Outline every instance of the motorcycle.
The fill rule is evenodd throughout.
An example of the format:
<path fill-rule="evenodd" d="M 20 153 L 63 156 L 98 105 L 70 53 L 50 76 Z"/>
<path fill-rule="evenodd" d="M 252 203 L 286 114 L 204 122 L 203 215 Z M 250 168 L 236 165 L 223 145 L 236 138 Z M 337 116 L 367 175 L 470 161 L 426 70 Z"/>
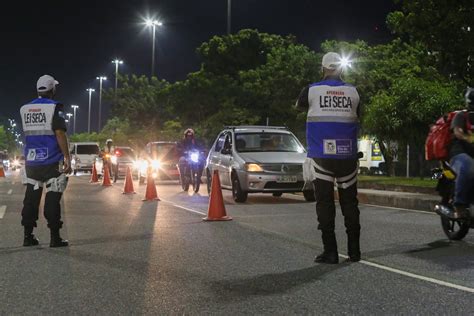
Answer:
<path fill-rule="evenodd" d="M 204 165 L 203 160 L 204 154 L 196 149 L 191 151 L 186 151 L 183 157 L 181 157 L 178 163 L 178 168 L 180 175 L 180 180 L 183 191 L 188 191 L 191 184 L 193 185 L 193 189 L 195 193 L 198 193 L 200 187 L 202 174 Z"/>
<path fill-rule="evenodd" d="M 467 234 L 470 228 L 474 228 L 474 204 L 471 204 L 467 210 L 468 216 L 464 218 L 455 219 L 451 216 L 454 213 L 453 202 L 456 174 L 447 161 L 442 161 L 440 167 L 432 170 L 432 178 L 438 180 L 436 189 L 441 197 L 441 200 L 439 204 L 435 205 L 434 209 L 437 214 L 440 215 L 442 228 L 445 233 L 450 240 L 462 240 Z"/>

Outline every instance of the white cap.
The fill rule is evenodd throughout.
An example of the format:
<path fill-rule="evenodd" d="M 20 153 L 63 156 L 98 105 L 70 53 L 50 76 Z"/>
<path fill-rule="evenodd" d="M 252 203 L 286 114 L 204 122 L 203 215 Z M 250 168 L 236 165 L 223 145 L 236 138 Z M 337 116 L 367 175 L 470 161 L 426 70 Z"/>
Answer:
<path fill-rule="evenodd" d="M 40 92 L 46 92 L 55 89 L 56 85 L 60 84 L 59 83 L 59 82 L 55 80 L 52 76 L 48 75 L 44 75 L 40 77 L 37 82 L 37 91 Z"/>
<path fill-rule="evenodd" d="M 335 70 L 341 67 L 341 61 L 342 60 L 341 56 L 337 53 L 333 52 L 329 52 L 325 54 L 322 59 L 322 67 L 326 68 L 327 69 Z"/>

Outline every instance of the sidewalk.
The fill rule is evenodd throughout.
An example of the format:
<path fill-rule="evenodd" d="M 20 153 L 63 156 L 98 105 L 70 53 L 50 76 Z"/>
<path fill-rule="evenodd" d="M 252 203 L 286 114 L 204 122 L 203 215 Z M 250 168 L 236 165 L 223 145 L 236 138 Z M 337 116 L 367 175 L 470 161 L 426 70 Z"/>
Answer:
<path fill-rule="evenodd" d="M 432 194 L 414 193 L 382 190 L 364 189 L 358 189 L 358 195 L 359 203 L 393 207 L 409 209 L 432 212 L 435 204 L 439 203 L 441 198 L 439 196 Z M 336 196 L 337 198 L 337 191 Z"/>

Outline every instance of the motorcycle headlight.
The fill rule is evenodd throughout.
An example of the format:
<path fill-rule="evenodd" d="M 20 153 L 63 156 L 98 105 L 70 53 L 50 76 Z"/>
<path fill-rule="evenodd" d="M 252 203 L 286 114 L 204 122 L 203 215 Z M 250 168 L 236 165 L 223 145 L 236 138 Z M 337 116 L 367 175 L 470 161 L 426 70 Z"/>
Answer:
<path fill-rule="evenodd" d="M 112 156 L 111 158 L 111 162 L 114 164 L 117 164 L 117 156 Z"/>
<path fill-rule="evenodd" d="M 263 170 L 261 166 L 257 164 L 253 163 L 248 163 L 250 164 L 246 164 L 246 170 L 250 172 L 263 172 Z"/>
<path fill-rule="evenodd" d="M 199 160 L 199 154 L 195 152 L 194 152 L 190 154 L 190 158 L 192 162 L 197 163 Z"/>
<path fill-rule="evenodd" d="M 152 160 L 152 163 L 151 164 L 153 168 L 154 169 L 156 170 L 160 168 L 161 164 L 159 160 Z"/>
<path fill-rule="evenodd" d="M 20 164 L 19 160 L 14 160 L 13 163 L 14 166 L 20 166 Z"/>

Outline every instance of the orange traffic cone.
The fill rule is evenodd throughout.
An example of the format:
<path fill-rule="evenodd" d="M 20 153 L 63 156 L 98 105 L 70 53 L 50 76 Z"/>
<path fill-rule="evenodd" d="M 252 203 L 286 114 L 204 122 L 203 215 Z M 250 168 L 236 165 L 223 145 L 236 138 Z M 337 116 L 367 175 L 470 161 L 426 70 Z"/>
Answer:
<path fill-rule="evenodd" d="M 219 178 L 218 171 L 214 170 L 212 181 L 211 191 L 211 195 L 209 200 L 208 215 L 206 218 L 203 218 L 204 221 L 225 221 L 232 220 L 232 217 L 226 215 L 225 205 L 224 204 L 222 192 Z"/>
<path fill-rule="evenodd" d="M 5 174 L 3 166 L 0 166 L 0 177 L 5 177 Z"/>
<path fill-rule="evenodd" d="M 93 163 L 92 173 L 90 181 L 90 183 L 95 183 L 99 182 L 97 172 L 95 163 Z"/>
<path fill-rule="evenodd" d="M 102 186 L 112 186 L 110 179 L 109 173 L 109 169 L 107 165 L 104 168 L 104 172 Z"/>
<path fill-rule="evenodd" d="M 150 175 L 148 175 L 147 180 L 146 192 L 145 197 L 142 201 L 148 201 L 155 200 L 160 201 L 159 197 L 158 197 L 155 183 L 153 177 Z"/>
<path fill-rule="evenodd" d="M 127 167 L 126 179 L 125 180 L 124 189 L 123 194 L 128 194 L 132 193 L 135 194 L 133 183 L 132 175 L 131 172 L 130 167 Z"/>

